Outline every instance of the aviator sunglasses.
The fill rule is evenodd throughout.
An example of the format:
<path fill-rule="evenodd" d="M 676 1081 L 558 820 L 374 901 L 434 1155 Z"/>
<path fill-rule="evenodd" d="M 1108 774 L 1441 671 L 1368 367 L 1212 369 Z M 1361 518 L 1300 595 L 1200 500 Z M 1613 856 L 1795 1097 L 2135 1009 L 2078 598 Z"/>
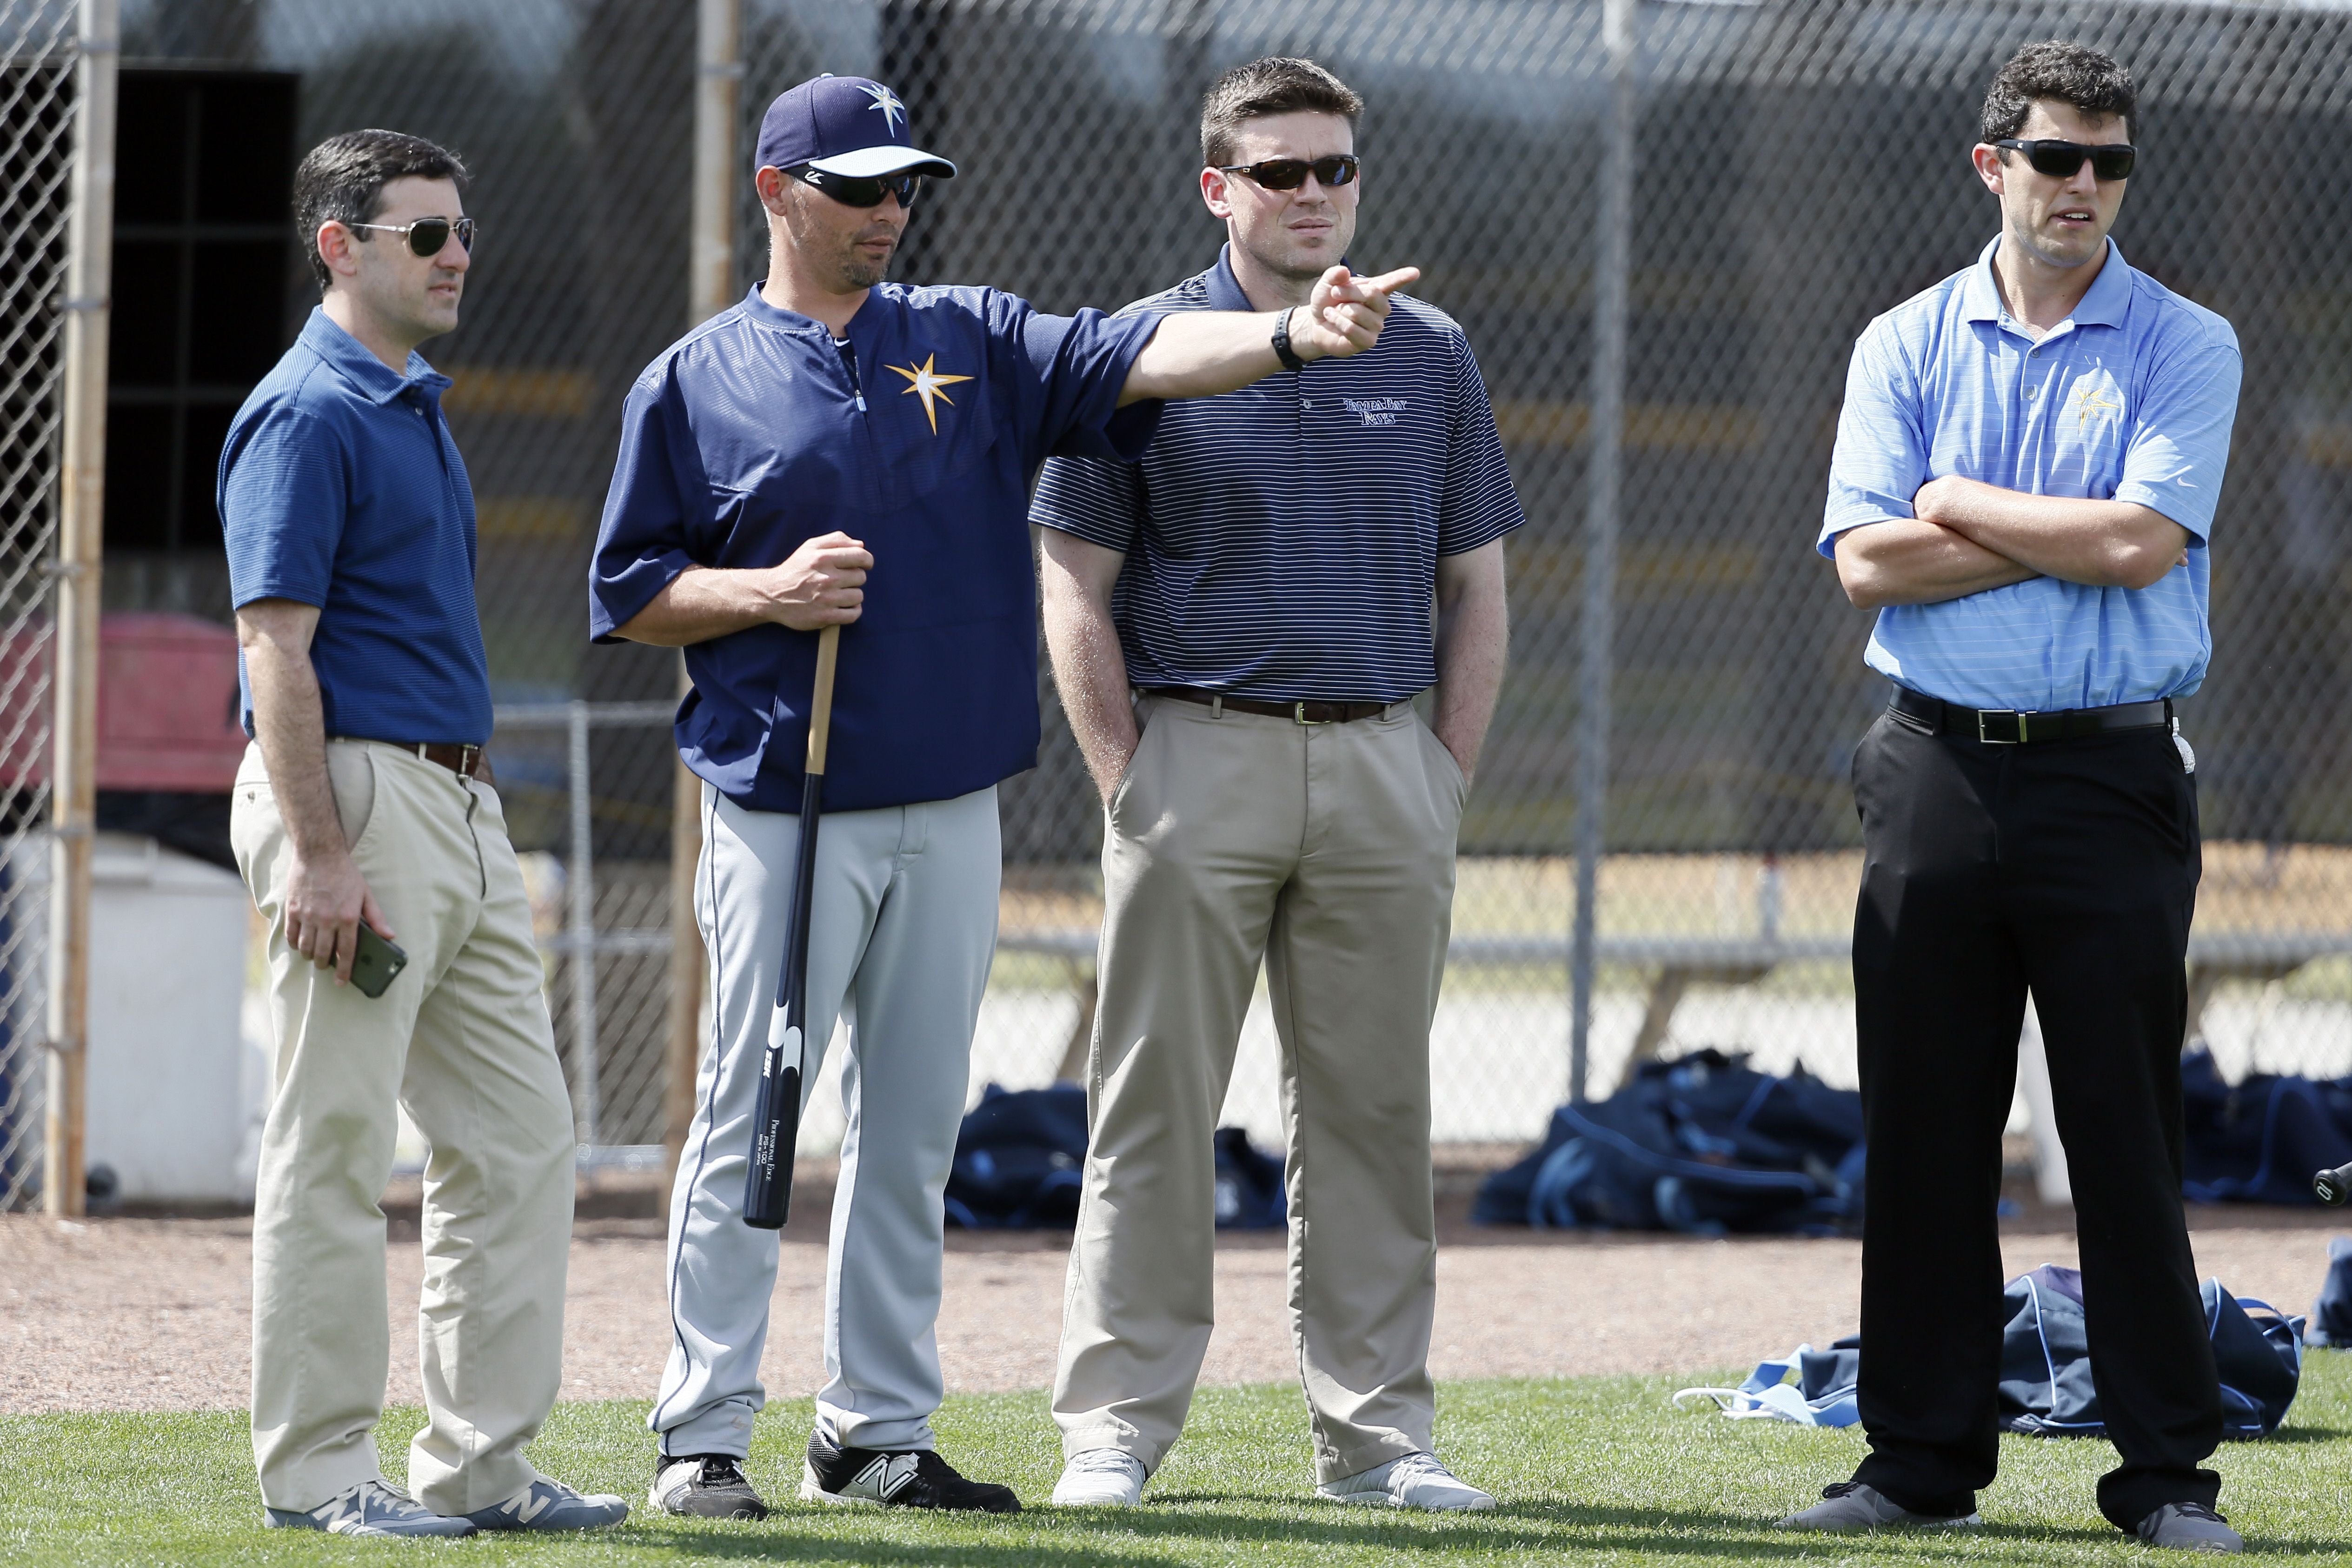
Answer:
<path fill-rule="evenodd" d="M 1219 173 L 1244 174 L 1265 190 L 1286 191 L 1301 188 L 1310 171 L 1322 187 L 1336 187 L 1354 182 L 1360 169 L 1360 160 L 1353 154 L 1330 155 L 1311 161 L 1289 158 L 1269 160 L 1248 165 L 1220 166 Z"/>
<path fill-rule="evenodd" d="M 923 185 L 922 175 L 906 174 L 860 178 L 840 175 L 804 166 L 788 171 L 795 178 L 841 204 L 856 209 L 879 207 L 887 195 L 896 195 L 902 208 L 910 208 Z"/>
<path fill-rule="evenodd" d="M 469 253 L 477 232 L 475 219 L 464 217 L 454 220 L 442 216 L 432 216 L 402 226 L 364 223 L 352 223 L 345 226 L 353 229 L 376 230 L 404 235 L 414 254 L 421 258 L 438 256 L 454 232 L 461 247 Z"/>
<path fill-rule="evenodd" d="M 2131 176 L 2136 160 L 2136 147 L 2127 143 L 2089 145 L 2061 140 L 2029 140 L 2005 139 L 1991 143 L 1997 147 L 2022 151 L 2035 172 L 2055 178 L 2070 178 L 2077 173 L 2086 156 L 2091 161 L 2095 179 L 2104 182 L 2121 182 Z"/>

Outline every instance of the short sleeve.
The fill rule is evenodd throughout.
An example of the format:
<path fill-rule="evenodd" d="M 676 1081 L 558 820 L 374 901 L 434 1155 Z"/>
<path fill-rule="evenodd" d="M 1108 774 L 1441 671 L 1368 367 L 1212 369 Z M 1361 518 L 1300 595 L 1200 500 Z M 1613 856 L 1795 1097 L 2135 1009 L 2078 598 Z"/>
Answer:
<path fill-rule="evenodd" d="M 2224 325 L 2214 329 L 2150 369 L 2125 456 L 2123 476 L 2113 499 L 2148 507 L 2187 530 L 2200 546 L 2208 541 L 2226 468 L 2242 378 L 2242 357 L 2232 331 Z"/>
<path fill-rule="evenodd" d="M 218 494 L 235 608 L 266 598 L 285 598 L 324 608 L 351 500 L 351 464 L 345 446 L 324 422 L 287 403 L 272 403 L 236 423 L 220 459 Z"/>
<path fill-rule="evenodd" d="M 1852 358 L 1837 429 L 1824 521 L 1816 544 L 1821 554 L 1834 558 L 1836 536 L 1855 527 L 1914 516 L 1913 497 L 1932 476 L 1916 380 L 1901 353 L 1890 318 L 1879 318 L 1860 337 Z"/>
<path fill-rule="evenodd" d="M 1033 464 L 1051 455 L 1130 458 L 1141 456 L 1156 429 L 1161 405 L 1153 400 L 1118 407 L 1118 401 L 1135 361 L 1158 329 L 1159 316 L 1145 314 L 1109 316 L 1091 308 L 1068 317 L 1047 315 L 1010 296 L 997 296 L 992 330 L 1011 337 L 1021 377 L 1025 457 Z"/>
<path fill-rule="evenodd" d="M 1454 360 L 1451 437 L 1439 515 L 1436 554 L 1458 554 L 1478 548 L 1525 523 L 1525 514 L 1511 481 L 1489 395 L 1466 341 L 1457 332 L 1452 337 Z"/>
<path fill-rule="evenodd" d="M 657 372 L 640 378 L 625 401 L 621 443 L 589 571 L 590 631 L 593 642 L 614 642 L 614 629 L 635 616 L 695 561 L 690 551 L 690 531 L 709 510 L 708 489 L 677 395 L 675 377 Z"/>
<path fill-rule="evenodd" d="M 1130 550 L 1142 521 L 1146 491 L 1140 463 L 1122 459 L 1056 457 L 1044 464 L 1032 506 L 1030 521 L 1123 553 Z"/>

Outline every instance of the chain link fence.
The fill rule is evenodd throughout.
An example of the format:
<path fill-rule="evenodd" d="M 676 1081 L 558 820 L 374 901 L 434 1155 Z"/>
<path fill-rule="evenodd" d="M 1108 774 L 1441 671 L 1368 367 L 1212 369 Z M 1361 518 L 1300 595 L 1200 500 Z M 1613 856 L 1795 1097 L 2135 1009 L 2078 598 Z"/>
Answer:
<path fill-rule="evenodd" d="M 38 1184 L 42 1155 L 47 841 L 42 831 L 49 805 L 50 680 L 61 440 L 62 305 L 66 279 L 68 199 L 74 140 L 76 20 L 73 5 L 48 0 L 0 0 L 0 788 L 6 792 L 0 812 L 0 1210 L 14 1206 Z"/>
<path fill-rule="evenodd" d="M 1206 266 L 1223 237 L 1194 195 L 1198 96 L 1220 69 L 1268 52 L 1312 55 L 1366 95 L 1360 265 L 1422 267 L 1419 293 L 1460 319 L 1481 358 L 1530 524 L 1511 541 L 1515 661 L 1465 828 L 1453 965 L 1433 1041 L 1441 1141 L 1521 1141 L 1568 1092 L 1579 721 L 1596 689 L 1611 697 L 1588 1089 L 1604 1094 L 1636 1054 L 1714 1045 L 1852 1082 L 1853 1037 L 1844 952 L 1859 861 L 1846 760 L 1885 693 L 1859 659 L 1867 627 L 1812 548 L 1848 351 L 1868 319 L 1971 260 L 1996 221 L 1965 160 L 1984 82 L 2020 43 L 2070 36 L 2114 51 L 2142 82 L 2141 169 L 2115 233 L 2131 263 L 2231 319 L 2246 352 L 2245 392 L 2215 538 L 2213 672 L 2183 717 L 2198 750 L 2208 847 L 2193 968 L 2199 1026 L 2229 1071 L 2352 1072 L 2352 770 L 2346 732 L 2352 542 L 2352 11 L 2326 4 L 2013 4 L 1997 0 L 1790 0 L 1633 6 L 1617 543 L 1605 661 L 1584 657 L 1602 156 L 1613 99 L 1601 0 L 744 0 L 742 148 L 772 95 L 816 70 L 877 75 L 907 99 L 919 136 L 964 170 L 928 191 L 894 274 L 904 280 L 993 283 L 1053 310 L 1119 305 Z M 433 136 L 467 157 L 482 232 L 462 331 L 431 347 L 480 500 L 481 597 L 498 698 L 509 710 L 495 753 L 543 913 L 552 1000 L 588 1141 L 638 1145 L 659 1138 L 669 755 L 657 724 L 589 723 L 585 813 L 572 799 L 581 745 L 569 703 L 661 704 L 675 689 L 674 655 L 584 645 L 583 575 L 626 385 L 687 321 L 695 9 L 676 0 L 125 0 L 126 68 L 299 72 L 298 144 L 368 123 Z M 1083 1029 L 1098 893 L 1099 808 L 1050 692 L 1040 766 L 1006 785 L 1004 944 L 983 1018 L 973 1080 L 1030 1086 L 1054 1078 Z M 12 430 L 8 563 L 36 563 L 48 548 L 38 393 L 51 319 L 26 312 L 11 273 L 6 403 Z M 10 267 L 54 267 L 16 211 L 55 213 L 26 124 L 58 125 L 61 71 L 11 64 L 9 138 Z M 109 603 L 227 614 L 216 549 L 109 555 Z M 1250 1021 L 1228 1120 L 1275 1131 L 1271 1022 L 1262 1006 Z M 764 229 L 746 174 L 739 227 L 741 283 L 764 269 Z M 593 863 L 593 969 L 575 974 L 580 945 L 576 864 Z M 38 579 L 13 565 L 8 616 L 25 625 Z M 282 289 L 289 336 L 314 295 L 291 269 Z M 804 1148 L 838 1134 L 821 1093 Z"/>

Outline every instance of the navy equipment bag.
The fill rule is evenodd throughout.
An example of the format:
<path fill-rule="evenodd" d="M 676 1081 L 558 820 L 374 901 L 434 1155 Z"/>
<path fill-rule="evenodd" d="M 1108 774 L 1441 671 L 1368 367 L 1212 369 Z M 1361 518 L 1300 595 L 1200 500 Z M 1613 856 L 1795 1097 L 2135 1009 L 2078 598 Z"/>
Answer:
<path fill-rule="evenodd" d="M 1859 1219 L 1864 1157 L 1860 1095 L 1826 1086 L 1801 1070 L 1784 1078 L 1755 1071 L 1739 1058 L 1707 1049 L 1668 1062 L 1643 1063 L 1631 1084 L 1604 1101 L 1559 1107 L 1541 1146 L 1517 1164 L 1494 1174 L 1483 1184 L 1471 1215 L 1476 1223 L 1679 1230 L 1695 1233 L 1790 1231 L 1828 1235 Z"/>
<path fill-rule="evenodd" d="M 2010 1315 L 2004 1331 L 2000 1395 L 2002 1425 L 2009 1430 L 2042 1436 L 2105 1435 L 2091 1373 L 2079 1270 L 2046 1265 L 2009 1282 L 2003 1297 Z M 2305 1320 L 2283 1315 L 2265 1302 L 2234 1297 L 2215 1279 L 2207 1279 L 2200 1289 L 2222 1393 L 2224 1437 L 2243 1440 L 2267 1436 L 2280 1425 L 2298 1391 Z"/>
<path fill-rule="evenodd" d="M 2334 1237 L 2329 1244 L 2328 1268 L 2319 1295 L 2313 1305 L 2305 1342 L 2307 1346 L 2338 1349 L 2352 1348 L 2352 1237 Z"/>
<path fill-rule="evenodd" d="M 2311 1185 L 2312 1172 L 2352 1162 L 2352 1079 L 2319 1080 L 2290 1076 L 2252 1075 L 2233 1087 L 2221 1077 L 2209 1050 L 2187 1053 L 2181 1060 L 2185 1141 L 2184 1196 L 2192 1202 L 2245 1201 L 2309 1206 L 2318 1203 Z"/>
<path fill-rule="evenodd" d="M 1077 1212 L 1087 1140 L 1087 1101 L 1084 1088 L 1066 1083 L 1037 1089 L 1009 1092 L 992 1083 L 962 1122 L 944 1199 L 947 1223 L 967 1228 L 1039 1228 L 1072 1226 Z M 1216 1131 L 1215 1222 L 1223 1229 L 1281 1226 L 1286 1214 L 1281 1162 L 1252 1148 L 1243 1129 L 1226 1127 Z"/>

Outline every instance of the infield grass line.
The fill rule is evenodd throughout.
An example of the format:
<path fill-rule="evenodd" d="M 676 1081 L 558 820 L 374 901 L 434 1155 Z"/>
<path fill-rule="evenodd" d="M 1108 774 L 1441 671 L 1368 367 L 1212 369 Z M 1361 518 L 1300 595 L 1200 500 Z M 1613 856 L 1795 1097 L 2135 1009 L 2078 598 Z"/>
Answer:
<path fill-rule="evenodd" d="M 1288 1385 L 1202 1390 L 1183 1438 L 1135 1510 L 1059 1510 L 1045 1505 L 1060 1464 L 1043 1393 L 951 1397 L 937 1422 L 942 1452 L 971 1476 L 1011 1483 L 1032 1507 L 1015 1517 L 932 1516 L 794 1501 L 810 1404 L 779 1401 L 761 1419 L 748 1473 L 777 1510 L 761 1524 L 667 1519 L 645 1508 L 652 1451 L 641 1401 L 563 1405 L 530 1452 L 541 1468 L 573 1485 L 629 1497 L 633 1518 L 618 1530 L 562 1538 L 488 1534 L 457 1542 L 374 1542 L 262 1529 L 241 1413 L 0 1415 L 0 1563 L 88 1565 L 380 1563 L 406 1561 L 646 1565 L 686 1562 L 885 1564 L 896 1568 L 1346 1568 L 1358 1564 L 1706 1564 L 1743 1563 L 2041 1564 L 2184 1563 L 2126 1539 L 2095 1514 L 2093 1485 L 2113 1457 L 2105 1442 L 2004 1438 L 2001 1479 L 1980 1498 L 1984 1531 L 1833 1538 L 1780 1534 L 1770 1522 L 1849 1474 L 1864 1447 L 1859 1432 L 1800 1428 L 1669 1408 L 1672 1389 L 1700 1377 L 1456 1382 L 1440 1387 L 1439 1448 L 1454 1468 L 1499 1497 L 1493 1514 L 1437 1517 L 1315 1500 L 1305 1411 Z M 2352 1565 L 2352 1354 L 2312 1352 L 2290 1425 L 2271 1441 L 2227 1445 L 2213 1462 L 2224 1476 L 2223 1509 L 2260 1556 Z M 407 1408 L 388 1414 L 383 1431 L 405 1436 L 422 1417 Z M 398 1479 L 406 1457 L 387 1437 L 386 1468 Z"/>

